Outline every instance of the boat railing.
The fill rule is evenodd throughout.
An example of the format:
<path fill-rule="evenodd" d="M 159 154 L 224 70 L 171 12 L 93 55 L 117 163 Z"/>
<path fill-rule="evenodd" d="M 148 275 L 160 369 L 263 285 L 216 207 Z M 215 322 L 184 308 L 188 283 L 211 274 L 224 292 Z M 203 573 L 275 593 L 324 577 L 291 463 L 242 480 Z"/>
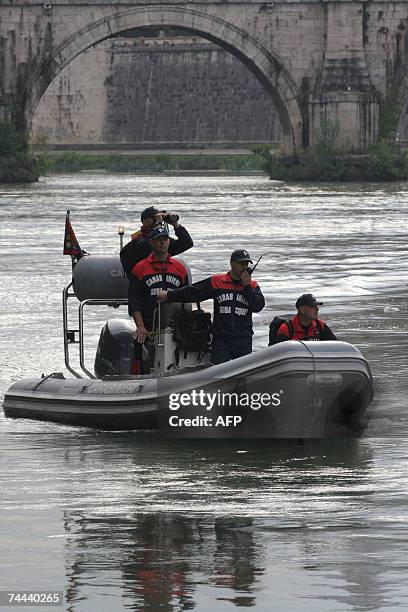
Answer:
<path fill-rule="evenodd" d="M 78 299 L 75 293 L 70 291 L 72 284 L 72 280 L 63 290 L 63 325 L 64 347 L 64 357 L 66 369 L 77 378 L 84 378 L 84 376 L 73 368 L 70 363 L 70 353 L 69 348 L 71 344 L 79 344 L 79 359 L 80 367 L 87 377 L 94 379 L 96 378 L 85 365 L 84 325 L 84 310 L 86 306 L 93 305 L 99 305 L 117 308 L 122 305 L 128 305 L 128 300 L 124 298 L 88 299 L 80 301 L 78 309 L 78 329 L 69 327 L 68 316 L 68 300 L 73 297 L 77 300 Z"/>

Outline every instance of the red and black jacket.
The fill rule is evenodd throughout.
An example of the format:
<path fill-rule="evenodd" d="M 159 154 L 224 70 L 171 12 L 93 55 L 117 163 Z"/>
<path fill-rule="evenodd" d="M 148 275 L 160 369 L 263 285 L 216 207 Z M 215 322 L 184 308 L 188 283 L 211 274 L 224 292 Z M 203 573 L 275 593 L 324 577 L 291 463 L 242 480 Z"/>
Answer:
<path fill-rule="evenodd" d="M 160 290 L 176 289 L 187 284 L 188 276 L 187 270 L 181 262 L 168 256 L 165 261 L 159 261 L 151 254 L 133 267 L 129 283 L 128 302 L 128 307 L 129 315 L 132 316 L 135 311 L 141 311 L 145 326 L 150 330 L 153 320 L 153 314 L 157 304 L 157 296 Z"/>
<path fill-rule="evenodd" d="M 214 301 L 213 336 L 226 338 L 247 337 L 253 335 L 252 322 L 252 313 L 261 311 L 265 305 L 265 301 L 257 282 L 252 279 L 250 285 L 245 286 L 239 281 L 233 280 L 229 272 L 224 274 L 218 274 L 188 286 L 168 292 L 168 302 L 198 302 L 212 298 Z"/>
<path fill-rule="evenodd" d="M 150 237 L 151 231 L 142 226 L 140 230 L 132 234 L 132 240 L 124 246 L 120 252 L 120 259 L 126 276 L 130 279 L 134 266 L 139 262 L 150 255 L 152 250 L 150 242 Z M 179 227 L 175 229 L 175 233 L 178 239 L 170 238 L 169 247 L 169 255 L 174 256 L 180 254 L 193 247 L 193 241 L 189 233 L 183 226 L 179 225 Z"/>
<path fill-rule="evenodd" d="M 313 320 L 309 326 L 305 326 L 301 325 L 298 314 L 291 319 L 289 323 L 282 323 L 278 330 L 276 338 L 276 343 L 288 340 L 334 340 L 338 340 L 334 334 L 324 321 L 320 319 Z"/>

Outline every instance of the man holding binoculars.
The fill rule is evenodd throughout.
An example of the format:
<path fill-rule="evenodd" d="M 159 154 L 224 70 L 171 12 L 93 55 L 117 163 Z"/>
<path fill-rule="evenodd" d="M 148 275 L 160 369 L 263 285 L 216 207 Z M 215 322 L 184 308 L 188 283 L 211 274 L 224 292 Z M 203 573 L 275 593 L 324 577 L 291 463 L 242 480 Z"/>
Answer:
<path fill-rule="evenodd" d="M 137 263 L 151 254 L 152 250 L 150 240 L 150 236 L 153 229 L 166 223 L 174 227 L 177 239 L 171 238 L 168 251 L 170 256 L 181 254 L 193 246 L 193 241 L 186 228 L 179 224 L 179 216 L 175 214 L 164 211 L 159 211 L 156 207 L 152 206 L 145 209 L 141 214 L 141 220 L 142 224 L 140 230 L 131 235 L 131 241 L 123 247 L 120 253 L 120 257 L 125 274 L 130 280 L 132 270 Z"/>

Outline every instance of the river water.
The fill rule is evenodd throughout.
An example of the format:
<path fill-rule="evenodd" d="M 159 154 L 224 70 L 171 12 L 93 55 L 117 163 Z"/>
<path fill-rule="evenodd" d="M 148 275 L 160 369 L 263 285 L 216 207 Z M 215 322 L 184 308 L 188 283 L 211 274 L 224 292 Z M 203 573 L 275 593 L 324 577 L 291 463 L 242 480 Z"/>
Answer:
<path fill-rule="evenodd" d="M 1 394 L 18 378 L 64 369 L 61 323 L 61 290 L 70 280 L 70 258 L 62 256 L 65 211 L 70 208 L 72 222 L 81 246 L 91 253 L 118 252 L 117 225 L 124 224 L 127 234 L 138 227 L 139 212 L 150 204 L 178 212 L 195 240 L 195 248 L 186 254 L 195 280 L 227 269 L 230 251 L 246 247 L 254 258 L 265 254 L 255 274 L 268 305 L 255 319 L 255 348 L 267 344 L 267 327 L 273 315 L 291 313 L 298 294 L 311 291 L 326 303 L 320 313 L 340 338 L 355 343 L 368 359 L 376 382 L 368 429 L 360 440 L 287 442 L 181 441 L 160 439 L 152 433 L 95 431 L 25 420 L 0 419 L 0 529 L 1 535 L 0 590 L 64 591 L 64 609 L 72 611 L 126 610 L 171 611 L 273 610 L 347 611 L 408 609 L 407 560 L 408 410 L 407 295 L 408 263 L 407 226 L 408 185 L 286 185 L 258 177 L 149 177 L 81 174 L 51 176 L 31 186 L 0 186 Z M 90 368 L 101 324 L 112 312 L 105 308 L 88 315 L 87 358 Z"/>

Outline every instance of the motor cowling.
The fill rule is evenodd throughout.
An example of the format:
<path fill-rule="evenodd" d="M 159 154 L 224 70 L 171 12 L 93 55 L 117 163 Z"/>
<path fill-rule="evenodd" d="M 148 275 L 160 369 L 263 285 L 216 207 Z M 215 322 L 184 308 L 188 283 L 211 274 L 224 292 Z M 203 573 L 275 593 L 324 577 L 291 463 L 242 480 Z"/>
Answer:
<path fill-rule="evenodd" d="M 97 349 L 94 368 L 95 376 L 101 380 L 104 376 L 125 375 L 130 374 L 134 351 L 133 347 L 135 326 L 133 322 L 122 319 L 109 319 L 102 329 Z"/>

